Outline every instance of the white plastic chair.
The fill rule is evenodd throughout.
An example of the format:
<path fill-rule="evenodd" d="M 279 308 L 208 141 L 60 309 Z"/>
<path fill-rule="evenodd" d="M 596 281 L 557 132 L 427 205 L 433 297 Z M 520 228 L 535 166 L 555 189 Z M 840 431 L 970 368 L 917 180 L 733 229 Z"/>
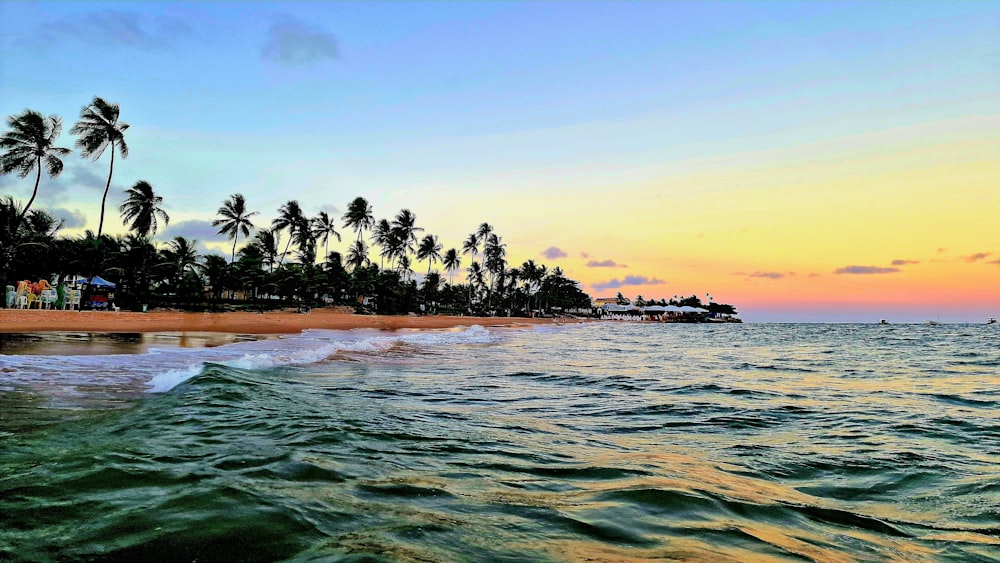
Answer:
<path fill-rule="evenodd" d="M 82 291 L 77 289 L 72 289 L 67 292 L 64 302 L 64 308 L 70 310 L 74 309 L 79 310 L 80 308 L 82 296 Z"/>
<path fill-rule="evenodd" d="M 56 290 L 52 289 L 42 290 L 40 297 L 40 309 L 46 309 L 44 308 L 55 309 L 55 304 L 58 298 Z"/>

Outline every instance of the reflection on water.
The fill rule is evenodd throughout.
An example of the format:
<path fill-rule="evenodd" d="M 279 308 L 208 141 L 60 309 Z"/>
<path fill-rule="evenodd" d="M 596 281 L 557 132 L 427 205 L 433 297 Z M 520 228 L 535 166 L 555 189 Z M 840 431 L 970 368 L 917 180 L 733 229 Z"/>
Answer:
<path fill-rule="evenodd" d="M 602 324 L 551 329 L 389 335 L 316 331 L 296 338 L 181 351 L 209 363 L 155 393 L 115 392 L 115 381 L 151 376 L 150 362 L 177 360 L 157 351 L 127 363 L 100 357 L 76 373 L 63 358 L 47 362 L 50 373 L 62 372 L 58 405 L 29 361 L 16 364 L 21 384 L 0 393 L 0 561 L 106 560 L 496 561 L 996 561 L 1000 548 L 1000 331 L 979 327 L 877 327 L 806 325 L 651 326 Z M 73 380 L 102 372 L 109 372 L 100 390 Z M 116 410 L 87 403 L 95 398 L 122 401 Z"/>
<path fill-rule="evenodd" d="M 196 332 L 166 333 L 114 333 L 61 332 L 57 333 L 0 333 L 0 355 L 45 355 L 50 356 L 140 354 L 144 353 L 155 347 L 172 346 L 195 348 L 220 346 L 237 342 L 258 340 L 265 337 L 256 335 L 239 335 L 224 333 Z"/>

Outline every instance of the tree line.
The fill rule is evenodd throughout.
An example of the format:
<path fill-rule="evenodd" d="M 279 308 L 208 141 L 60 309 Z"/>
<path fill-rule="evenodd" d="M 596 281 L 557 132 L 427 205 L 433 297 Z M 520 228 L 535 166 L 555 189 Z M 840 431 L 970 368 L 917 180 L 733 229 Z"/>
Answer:
<path fill-rule="evenodd" d="M 119 121 L 120 107 L 95 96 L 70 131 L 81 156 L 96 161 L 109 152 L 108 177 L 102 197 L 97 231 L 73 238 L 58 235 L 64 224 L 43 209 L 33 208 L 43 171 L 53 178 L 59 177 L 70 149 L 55 146 L 62 129 L 61 118 L 27 110 L 6 120 L 9 128 L 0 139 L 0 173 L 35 177 L 31 198 L 23 205 L 10 196 L 0 198 L 0 278 L 9 284 L 20 279 L 64 279 L 72 275 L 101 276 L 117 284 L 117 304 L 137 310 L 143 305 L 188 308 L 314 306 L 329 304 L 353 305 L 361 310 L 389 314 L 419 311 L 498 315 L 525 315 L 552 308 L 589 308 L 591 298 L 560 270 L 529 260 L 516 267 L 507 262 L 507 244 L 489 223 L 481 223 L 460 245 L 446 250 L 437 236 L 425 232 L 410 209 L 403 209 L 390 218 L 375 219 L 371 204 L 363 197 L 353 198 L 340 219 L 324 211 L 309 217 L 296 199 L 282 204 L 270 225 L 257 225 L 244 195 L 237 192 L 221 203 L 212 225 L 233 242 L 229 258 L 214 254 L 198 255 L 195 241 L 179 235 L 158 245 L 153 236 L 171 220 L 151 183 L 140 179 L 128 189 L 118 209 L 128 234 L 112 236 L 103 233 L 108 194 L 114 170 L 115 155 L 127 159 L 126 123 Z M 341 229 L 354 231 L 345 253 L 330 249 L 331 240 L 342 242 Z M 464 256 L 469 259 L 464 283 L 455 283 L 455 274 L 462 270 Z M 414 269 L 421 261 L 427 263 L 419 284 Z M 439 264 L 449 279 L 434 268 Z M 378 264 L 369 257 L 377 252 Z"/>

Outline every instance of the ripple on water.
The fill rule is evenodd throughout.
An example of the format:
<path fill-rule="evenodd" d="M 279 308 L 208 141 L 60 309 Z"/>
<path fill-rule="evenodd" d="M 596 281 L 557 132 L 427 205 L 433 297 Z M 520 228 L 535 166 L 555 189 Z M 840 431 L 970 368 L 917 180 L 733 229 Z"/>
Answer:
<path fill-rule="evenodd" d="M 236 343 L 211 349 L 70 360 L 53 356 L 6 362 L 0 410 L 0 559 L 5 561 L 270 560 L 504 561 L 631 560 L 995 561 L 1000 545 L 1000 431 L 996 348 L 1000 337 L 976 327 L 882 327 L 855 325 L 656 326 L 621 323 L 520 331 L 473 330 L 424 335 L 312 332 L 282 340 Z"/>

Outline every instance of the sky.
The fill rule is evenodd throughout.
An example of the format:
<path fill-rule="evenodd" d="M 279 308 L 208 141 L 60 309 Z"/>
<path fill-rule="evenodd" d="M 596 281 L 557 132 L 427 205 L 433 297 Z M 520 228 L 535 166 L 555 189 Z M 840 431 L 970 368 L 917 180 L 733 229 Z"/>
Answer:
<path fill-rule="evenodd" d="M 0 116 L 12 116 L 28 108 L 63 118 L 62 146 L 73 147 L 69 129 L 95 95 L 120 105 L 130 150 L 128 159 L 116 161 L 105 232 L 124 233 L 116 212 L 124 189 L 142 179 L 162 195 L 172 222 L 156 239 L 197 238 L 204 250 L 228 254 L 230 243 L 209 225 L 221 203 L 240 192 L 266 227 L 284 202 L 297 198 L 307 213 L 342 212 L 355 196 L 367 198 L 378 220 L 406 208 L 448 248 L 456 247 L 485 220 L 503 237 L 513 266 L 530 259 L 563 270 L 593 296 L 664 298 L 694 294 L 737 305 L 746 321 L 983 321 L 1000 313 L 1000 3 L 994 2 L 320 2 L 44 2 L 0 0 Z M 109 156 L 93 163 L 74 153 L 59 178 L 43 178 L 37 205 L 66 220 L 65 235 L 96 229 Z M 27 199 L 33 181 L 0 175 L 0 194 Z M 345 252 L 350 236 L 330 249 Z"/>

